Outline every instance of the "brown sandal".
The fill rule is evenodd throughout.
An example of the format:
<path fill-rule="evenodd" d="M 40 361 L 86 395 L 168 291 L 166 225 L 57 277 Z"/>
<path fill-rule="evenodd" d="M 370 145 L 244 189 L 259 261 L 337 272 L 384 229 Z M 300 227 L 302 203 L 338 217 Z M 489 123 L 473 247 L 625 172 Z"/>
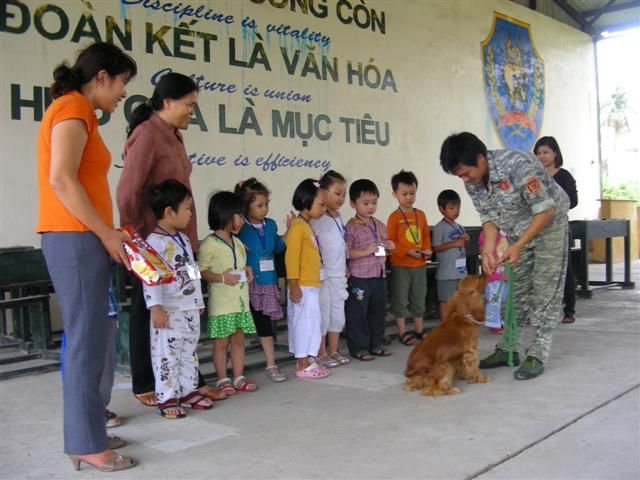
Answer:
<path fill-rule="evenodd" d="M 371 350 L 371 354 L 376 356 L 383 357 L 387 357 L 393 355 L 391 354 L 393 353 L 388 350 L 381 347 L 380 347 L 376 349 L 372 351 Z"/>
<path fill-rule="evenodd" d="M 157 400 L 155 394 L 155 392 L 145 392 L 147 393 L 138 394 L 134 394 L 135 397 L 141 405 L 146 406 L 154 407 L 158 405 Z"/>
<path fill-rule="evenodd" d="M 79 471 L 81 463 L 83 462 L 98 470 L 105 472 L 113 472 L 128 469 L 137 465 L 136 461 L 130 457 L 121 455 L 114 452 L 114 456 L 108 461 L 101 465 L 95 465 L 75 455 L 68 455 L 76 471 Z"/>
<path fill-rule="evenodd" d="M 220 391 L 209 386 L 206 385 L 201 387 L 197 390 L 199 394 L 213 401 L 217 401 L 226 399 L 229 397 L 224 393 L 220 392 Z"/>
<path fill-rule="evenodd" d="M 357 359 L 361 361 L 370 361 L 374 360 L 375 356 L 374 358 L 370 353 L 365 350 L 363 350 L 355 353 L 351 355 L 352 357 Z"/>

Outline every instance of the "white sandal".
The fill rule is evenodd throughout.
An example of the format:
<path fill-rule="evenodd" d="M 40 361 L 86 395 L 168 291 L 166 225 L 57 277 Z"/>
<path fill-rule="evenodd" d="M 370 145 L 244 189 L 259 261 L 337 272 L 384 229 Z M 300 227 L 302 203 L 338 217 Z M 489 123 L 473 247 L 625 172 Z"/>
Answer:
<path fill-rule="evenodd" d="M 336 361 L 341 365 L 347 364 L 351 362 L 350 358 L 343 356 L 338 352 L 337 351 L 331 354 L 330 353 L 330 357 Z"/>
<path fill-rule="evenodd" d="M 274 382 L 283 382 L 287 380 L 286 375 L 282 373 L 277 365 L 270 365 L 265 368 L 265 373 L 268 378 Z"/>

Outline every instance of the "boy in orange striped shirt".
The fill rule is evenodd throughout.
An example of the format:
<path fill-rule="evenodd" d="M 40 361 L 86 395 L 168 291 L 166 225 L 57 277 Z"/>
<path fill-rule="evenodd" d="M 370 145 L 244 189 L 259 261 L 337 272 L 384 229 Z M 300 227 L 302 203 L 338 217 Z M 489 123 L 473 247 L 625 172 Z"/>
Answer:
<path fill-rule="evenodd" d="M 431 256 L 431 243 L 429 226 L 424 212 L 413 207 L 416 197 L 418 181 L 412 172 L 402 170 L 391 178 L 393 194 L 400 206 L 390 214 L 387 223 L 389 239 L 397 245 L 390 258 L 391 266 L 391 313 L 395 316 L 400 342 L 409 347 L 424 337 L 424 319 L 427 284 L 425 265 Z M 407 316 L 413 316 L 416 331 L 407 331 L 405 321 Z"/>

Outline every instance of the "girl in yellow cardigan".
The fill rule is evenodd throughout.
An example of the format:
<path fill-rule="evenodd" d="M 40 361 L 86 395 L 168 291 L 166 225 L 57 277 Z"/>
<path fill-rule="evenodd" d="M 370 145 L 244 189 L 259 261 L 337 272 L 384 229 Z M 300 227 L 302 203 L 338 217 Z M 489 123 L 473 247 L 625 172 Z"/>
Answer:
<path fill-rule="evenodd" d="M 329 372 L 325 367 L 317 363 L 314 357 L 319 349 L 321 337 L 321 319 L 319 297 L 322 261 L 315 235 L 310 223 L 312 219 L 316 220 L 322 217 L 326 211 L 325 200 L 325 192 L 316 180 L 306 179 L 298 185 L 294 193 L 292 202 L 299 215 L 292 221 L 286 236 L 286 246 L 285 261 L 288 284 L 288 328 L 289 350 L 296 358 L 296 377 L 316 379 L 328 376 Z"/>

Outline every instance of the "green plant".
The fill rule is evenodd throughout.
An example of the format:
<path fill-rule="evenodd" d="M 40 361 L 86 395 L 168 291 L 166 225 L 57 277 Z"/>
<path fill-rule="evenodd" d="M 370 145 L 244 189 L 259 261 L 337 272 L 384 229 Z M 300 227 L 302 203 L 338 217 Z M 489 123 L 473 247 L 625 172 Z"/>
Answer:
<path fill-rule="evenodd" d="M 605 180 L 602 191 L 602 197 L 606 199 L 625 200 L 632 200 L 640 203 L 640 181 L 633 181 L 611 185 Z"/>

